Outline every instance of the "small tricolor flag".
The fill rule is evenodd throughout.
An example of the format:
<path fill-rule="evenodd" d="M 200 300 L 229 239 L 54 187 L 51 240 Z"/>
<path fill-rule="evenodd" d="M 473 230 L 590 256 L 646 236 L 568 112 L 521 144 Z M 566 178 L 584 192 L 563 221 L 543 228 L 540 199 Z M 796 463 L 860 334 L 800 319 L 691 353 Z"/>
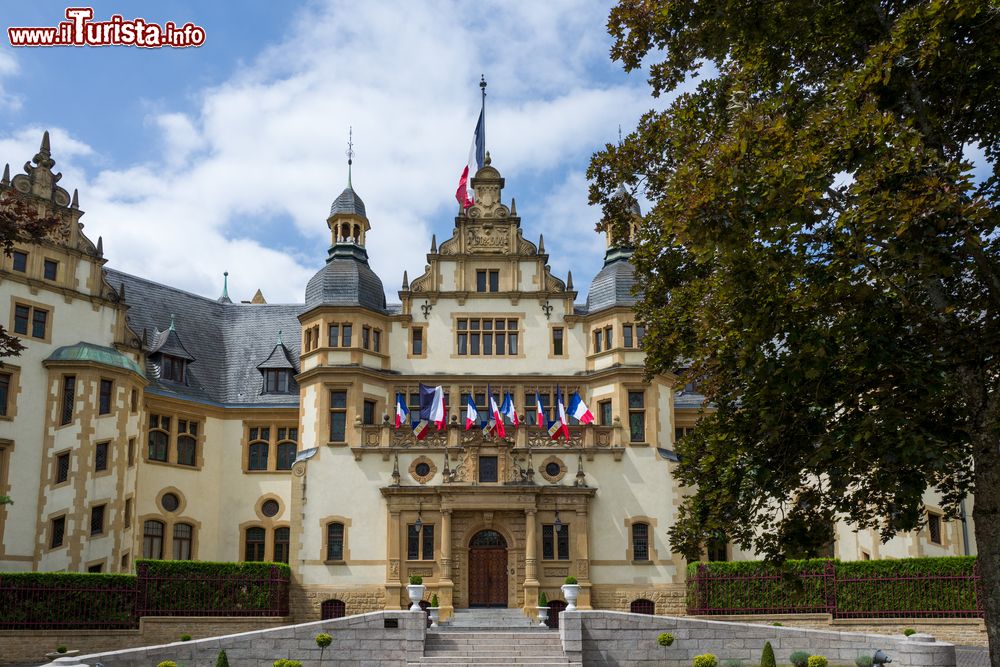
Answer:
<path fill-rule="evenodd" d="M 539 394 L 536 390 L 535 402 L 536 404 L 535 408 L 536 412 L 536 425 L 540 428 L 546 428 L 546 417 L 544 408 Z"/>
<path fill-rule="evenodd" d="M 551 439 L 556 439 L 561 435 L 568 441 L 570 437 L 568 426 L 568 421 L 562 397 L 557 384 L 556 391 L 556 418 L 549 426 L 548 431 Z"/>
<path fill-rule="evenodd" d="M 500 412 L 509 419 L 512 425 L 516 428 L 519 426 L 519 419 L 515 409 L 513 397 L 510 392 L 506 392 L 502 406 L 500 408 Z"/>
<path fill-rule="evenodd" d="M 479 416 L 472 393 L 470 393 L 467 397 L 465 430 L 470 430 L 477 421 Z"/>
<path fill-rule="evenodd" d="M 499 408 L 493 395 L 490 390 L 489 385 L 487 385 L 487 392 L 488 408 L 490 419 L 494 424 L 496 435 L 501 438 L 506 437 L 503 418 Z"/>
<path fill-rule="evenodd" d="M 420 400 L 420 419 L 434 423 L 438 430 L 444 428 L 446 421 L 444 391 L 442 386 L 431 387 L 426 385 L 419 384 Z"/>
<path fill-rule="evenodd" d="M 594 417 L 580 396 L 578 392 L 574 392 L 570 399 L 568 410 L 568 415 L 577 419 L 582 424 L 588 424 L 594 421 Z"/>
<path fill-rule="evenodd" d="M 409 411 L 406 405 L 405 397 L 403 393 L 396 393 L 396 403 L 395 426 L 398 429 L 403 424 L 409 422 Z"/>

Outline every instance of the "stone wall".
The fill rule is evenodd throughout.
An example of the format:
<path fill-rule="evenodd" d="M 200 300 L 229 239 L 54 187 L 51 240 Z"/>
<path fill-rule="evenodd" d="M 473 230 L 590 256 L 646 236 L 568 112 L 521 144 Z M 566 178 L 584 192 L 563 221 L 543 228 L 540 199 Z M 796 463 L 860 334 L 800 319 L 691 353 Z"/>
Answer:
<path fill-rule="evenodd" d="M 321 605 L 325 600 L 336 599 L 345 602 L 347 616 L 380 611 L 385 608 L 385 587 L 367 587 L 349 588 L 319 585 L 297 585 L 290 588 L 290 613 L 295 622 L 307 622 L 321 619 Z"/>
<path fill-rule="evenodd" d="M 676 616 L 685 615 L 686 609 L 686 588 L 683 584 L 674 584 L 639 586 L 596 584 L 591 585 L 591 605 L 594 609 L 629 612 L 632 601 L 640 599 L 647 599 L 655 602 L 655 611 L 657 615 L 669 615 Z"/>
<path fill-rule="evenodd" d="M 183 665 L 213 665 L 220 650 L 225 650 L 231 663 L 240 667 L 271 667 L 277 658 L 290 658 L 303 661 L 306 666 L 320 665 L 321 651 L 314 640 L 316 635 L 325 631 L 333 637 L 333 643 L 322 653 L 326 663 L 345 666 L 356 665 L 397 667 L 422 657 L 427 618 L 423 612 L 384 611 L 374 613 L 191 641 L 82 656 L 61 658 L 51 663 L 49 667 L 95 667 L 98 663 L 106 667 L 149 667 L 165 660 L 173 660 Z M 398 627 L 386 627 L 394 622 Z"/>
<path fill-rule="evenodd" d="M 142 617 L 139 629 L 119 630 L 0 630 L 0 664 L 11 663 L 40 663 L 46 654 L 63 645 L 72 650 L 78 650 L 83 654 L 124 649 L 173 642 L 178 640 L 181 634 L 189 634 L 195 639 L 245 632 L 264 628 L 279 627 L 288 623 L 288 619 L 280 617 L 267 618 L 193 617 Z"/>
<path fill-rule="evenodd" d="M 987 647 L 987 638 L 984 620 L 979 618 L 895 619 L 891 618 L 881 619 L 862 618 L 856 619 L 833 619 L 830 614 L 782 614 L 780 615 L 747 615 L 705 616 L 695 617 L 707 620 L 730 621 L 770 625 L 774 623 L 780 623 L 784 626 L 850 632 L 893 635 L 901 635 L 905 629 L 911 628 L 922 634 L 928 634 L 941 641 L 961 645 Z"/>
<path fill-rule="evenodd" d="M 571 660 L 589 665 L 624 665 L 688 667 L 696 655 L 712 653 L 720 660 L 737 659 L 752 664 L 759 663 L 764 642 L 770 641 L 780 664 L 791 652 L 800 650 L 827 657 L 831 664 L 852 664 L 857 656 L 872 653 L 879 647 L 891 656 L 894 667 L 953 667 L 955 663 L 955 645 L 935 641 L 927 635 L 915 635 L 910 638 L 715 621 L 676 617 L 662 617 L 606 611 L 573 611 L 560 614 L 560 632 L 566 654 Z M 658 646 L 657 637 L 664 632 L 672 634 L 676 640 L 668 647 Z"/>

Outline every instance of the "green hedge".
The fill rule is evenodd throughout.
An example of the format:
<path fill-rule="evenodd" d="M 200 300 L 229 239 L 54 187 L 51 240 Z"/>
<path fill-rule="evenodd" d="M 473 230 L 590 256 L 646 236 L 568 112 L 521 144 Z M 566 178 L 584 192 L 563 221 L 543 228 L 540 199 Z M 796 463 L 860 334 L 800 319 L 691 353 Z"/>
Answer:
<path fill-rule="evenodd" d="M 288 611 L 288 586 L 291 572 L 288 565 L 279 563 L 245 562 L 218 562 L 138 560 L 136 564 L 138 575 L 138 608 L 142 615 L 214 615 L 229 616 L 286 615 Z"/>
<path fill-rule="evenodd" d="M 975 556 L 844 562 L 824 559 L 788 561 L 781 569 L 758 561 L 693 563 L 688 566 L 687 602 L 690 613 L 749 613 L 829 611 L 839 617 L 892 616 L 978 616 L 974 574 Z M 698 579 L 699 566 L 703 566 L 706 577 Z"/>
<path fill-rule="evenodd" d="M 135 612 L 136 577 L 132 575 L 63 573 L 0 573 L 0 629 L 103 628 L 137 628 L 138 618 Z"/>

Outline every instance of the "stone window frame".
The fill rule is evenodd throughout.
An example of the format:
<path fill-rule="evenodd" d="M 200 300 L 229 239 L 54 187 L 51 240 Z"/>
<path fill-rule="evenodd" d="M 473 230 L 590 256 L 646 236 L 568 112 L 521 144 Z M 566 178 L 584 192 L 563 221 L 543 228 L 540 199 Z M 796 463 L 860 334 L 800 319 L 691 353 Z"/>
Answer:
<path fill-rule="evenodd" d="M 410 323 L 408 327 L 407 342 L 406 347 L 408 359 L 426 359 L 428 356 L 428 348 L 429 344 L 427 332 L 429 327 L 425 324 L 416 324 Z M 413 333 L 417 330 L 421 331 L 421 353 L 414 354 L 413 350 L 413 341 L 414 343 Z"/>
<path fill-rule="evenodd" d="M 165 541 L 169 532 L 166 518 L 157 514 L 149 514 L 138 517 L 138 523 L 143 526 L 142 531 L 140 549 L 143 558 L 154 559 L 166 559 L 168 553 L 165 547 Z M 160 524 L 163 528 L 160 538 L 160 552 L 158 558 L 156 554 L 147 554 L 145 547 L 147 534 L 146 533 L 146 524 L 149 522 L 155 522 Z"/>
<path fill-rule="evenodd" d="M 553 484 L 556 484 L 564 478 L 568 471 L 568 467 L 565 462 L 561 460 L 558 456 L 552 455 L 542 461 L 538 467 L 538 471 L 545 480 Z M 551 463 L 557 463 L 560 467 L 560 473 L 555 476 L 549 475 L 545 468 Z"/>
<path fill-rule="evenodd" d="M 437 468 L 433 460 L 426 456 L 421 455 L 414 459 L 409 466 L 409 473 L 414 480 L 421 484 L 425 484 L 433 479 L 437 472 Z M 422 463 L 427 463 L 430 469 L 428 474 L 422 476 L 417 473 L 416 469 L 417 465 Z"/>
<path fill-rule="evenodd" d="M 539 538 L 542 548 L 538 551 L 539 557 L 539 562 L 550 564 L 563 564 L 570 565 L 574 559 L 574 548 L 573 539 L 570 535 L 571 527 L 571 522 L 561 522 L 561 529 L 557 531 L 554 523 L 544 522 L 540 525 Z M 545 550 L 544 545 L 545 539 L 546 527 L 552 527 L 552 548 L 553 558 L 549 559 L 545 557 Z M 559 536 L 562 534 L 566 535 L 567 553 L 566 558 L 560 558 L 559 541 Z"/>
<path fill-rule="evenodd" d="M 47 553 L 62 549 L 68 548 L 69 518 L 69 514 L 68 510 L 63 509 L 48 515 L 46 519 L 45 547 L 43 552 Z M 54 536 L 55 522 L 61 518 L 63 521 L 63 531 L 61 544 L 53 546 L 52 541 Z"/>
<path fill-rule="evenodd" d="M 54 315 L 55 307 L 52 305 L 23 298 L 12 294 L 11 298 L 9 327 L 8 330 L 13 334 L 15 330 L 14 326 L 16 309 L 17 305 L 29 307 L 28 326 L 28 333 L 24 334 L 16 334 L 23 337 L 30 342 L 34 342 L 50 344 L 52 341 L 52 333 L 54 326 Z M 46 320 L 44 337 L 36 337 L 32 335 L 35 310 L 41 310 L 46 312 Z"/>
<path fill-rule="evenodd" d="M 569 345 L 569 338 L 568 334 L 569 326 L 563 323 L 552 323 L 548 325 L 549 331 L 549 341 L 548 358 L 553 359 L 565 359 L 569 357 L 568 349 Z M 555 351 L 555 332 L 557 329 L 562 331 L 562 353 L 558 355 Z"/>
<path fill-rule="evenodd" d="M 246 551 L 246 529 L 258 527 L 264 529 L 264 555 L 263 562 L 268 562 L 274 559 L 275 530 L 279 528 L 291 528 L 289 518 L 282 519 L 286 512 L 287 506 L 283 498 L 275 493 L 264 493 L 255 500 L 254 507 L 255 519 L 241 523 L 239 527 L 240 535 L 238 560 L 244 560 Z M 269 500 L 275 500 L 279 506 L 278 513 L 271 517 L 265 516 L 262 511 L 263 504 Z M 292 536 L 290 533 L 289 553 L 291 549 Z"/>
<path fill-rule="evenodd" d="M 325 383 L 321 386 L 325 393 L 324 400 L 325 409 L 323 410 L 322 421 L 320 427 L 326 436 L 326 445 L 331 446 L 347 446 L 350 440 L 352 423 L 350 417 L 353 394 L 353 385 L 345 383 Z M 331 440 L 332 416 L 334 410 L 344 412 L 344 440 Z M 343 392 L 345 396 L 344 407 L 334 409 L 332 405 L 334 392 Z"/>
<path fill-rule="evenodd" d="M 147 410 L 143 430 L 145 437 L 142 453 L 142 461 L 146 463 L 186 470 L 201 470 L 204 465 L 204 455 L 207 420 L 206 416 L 180 411 L 159 409 L 154 407 Z M 197 436 L 195 436 L 195 465 L 190 465 L 178 463 L 178 437 L 187 433 L 180 433 L 179 428 L 180 421 L 197 424 Z M 165 417 L 170 419 L 170 429 L 165 431 L 167 435 L 167 444 L 166 461 L 149 458 L 149 435 L 151 431 L 165 432 L 158 420 L 158 428 L 152 428 L 150 422 L 153 415 L 160 419 Z"/>
<path fill-rule="evenodd" d="M 32 253 L 23 248 L 16 247 L 11 250 L 9 257 L 9 271 L 15 273 L 21 273 L 27 275 L 30 270 Z M 15 268 L 15 262 L 18 258 L 17 255 L 23 256 L 23 268 Z M 4 263 L 7 264 L 8 260 L 5 256 Z"/>
<path fill-rule="evenodd" d="M 85 562 L 84 567 L 84 572 L 91 572 L 91 568 L 100 566 L 99 573 L 107 573 L 111 572 L 106 568 L 107 562 L 107 558 L 101 558 L 91 561 Z"/>
<path fill-rule="evenodd" d="M 72 477 L 72 472 L 73 448 L 67 448 L 53 452 L 51 459 L 51 469 L 48 476 L 50 488 L 54 489 L 69 485 Z M 67 475 L 66 480 L 58 481 L 59 463 L 59 457 L 67 454 L 69 463 L 67 470 Z"/>
<path fill-rule="evenodd" d="M 260 523 L 267 524 L 263 527 L 267 529 L 274 527 L 269 524 L 276 524 L 281 523 L 281 518 L 285 513 L 286 509 L 286 505 L 284 501 L 279 495 L 272 493 L 267 493 L 260 496 L 257 500 L 254 506 L 254 511 Z M 263 512 L 263 505 L 269 501 L 275 501 L 278 505 L 278 509 L 277 513 L 269 517 Z"/>
<path fill-rule="evenodd" d="M 57 429 L 64 428 L 73 424 L 76 413 L 76 399 L 78 387 L 77 382 L 77 377 L 75 373 L 60 374 L 56 398 L 58 413 L 57 412 L 58 420 Z M 73 386 L 70 394 L 67 394 L 67 384 L 70 379 Z M 67 404 L 67 398 L 69 398 L 69 407 Z M 69 413 L 67 416 L 67 406 L 69 409 Z"/>
<path fill-rule="evenodd" d="M 122 530 L 125 531 L 131 530 L 134 517 L 135 507 L 135 501 L 134 494 L 128 494 L 124 499 L 122 514 Z"/>
<path fill-rule="evenodd" d="M 346 321 L 335 321 L 326 322 L 327 344 L 326 348 L 333 349 L 350 349 L 359 348 L 360 334 L 356 336 L 355 331 L 357 324 L 351 319 Z M 330 336 L 332 326 L 336 326 L 338 332 L 336 345 Z M 344 326 L 350 327 L 350 334 L 348 339 L 345 339 Z"/>
<path fill-rule="evenodd" d="M 60 261 L 49 257 L 43 257 L 42 266 L 42 279 L 48 282 L 57 283 L 59 278 L 59 271 Z M 54 265 L 54 275 L 50 278 L 45 274 L 50 264 Z"/>
<path fill-rule="evenodd" d="M 475 312 L 457 311 L 451 313 L 451 351 L 450 358 L 465 361 L 481 359 L 500 361 L 507 359 L 526 359 L 527 329 L 527 313 L 523 311 L 513 312 Z M 492 353 L 474 355 L 468 352 L 464 354 L 459 354 L 459 331 L 458 324 L 459 320 L 480 320 L 479 334 L 483 333 L 482 320 L 490 320 L 494 323 L 500 319 L 506 320 L 504 333 L 517 333 L 517 353 L 499 355 L 495 353 L 495 338 Z M 516 320 L 518 328 L 512 329 L 507 328 L 510 320 Z M 505 349 L 509 350 L 509 337 L 505 341 Z M 466 334 L 472 333 L 473 329 L 469 328 L 464 330 Z M 493 328 L 494 336 L 497 330 Z M 467 342 L 467 348 L 472 346 Z"/>
<path fill-rule="evenodd" d="M 237 560 L 244 562 L 268 562 L 269 531 L 258 521 L 251 521 L 240 524 L 239 529 L 240 533 L 240 537 L 238 545 L 239 550 Z M 248 538 L 249 531 L 254 529 L 259 529 L 263 534 L 262 550 L 259 559 L 250 560 L 247 555 L 249 541 Z"/>
<path fill-rule="evenodd" d="M 17 398 L 21 388 L 20 378 L 21 370 L 20 366 L 11 363 L 5 358 L 0 374 L 8 376 L 7 402 L 4 414 L 0 414 L 0 421 L 13 421 L 17 415 Z"/>
<path fill-rule="evenodd" d="M 167 486 L 160 489 L 155 498 L 156 506 L 160 511 L 162 516 L 167 517 L 178 516 L 182 515 L 187 507 L 187 501 L 184 493 L 174 486 Z M 178 500 L 178 507 L 172 511 L 168 511 L 163 504 L 163 498 L 168 494 L 172 494 L 176 496 Z"/>
<path fill-rule="evenodd" d="M 175 531 L 177 526 L 182 525 L 186 525 L 191 527 L 190 547 L 190 556 L 188 560 L 197 560 L 197 545 L 200 525 L 189 519 L 180 519 L 171 523 L 169 530 L 169 549 L 170 559 L 174 561 L 175 539 L 176 541 Z M 166 545 L 163 551 L 167 552 Z M 175 559 L 178 560 L 186 560 L 184 559 Z"/>
<path fill-rule="evenodd" d="M 115 398 L 116 388 L 114 378 L 99 377 L 97 385 L 98 391 L 98 401 L 97 399 L 98 408 L 97 413 L 99 417 L 111 416 L 115 411 Z M 104 389 L 105 383 L 109 383 L 110 386 L 107 395 L 107 410 L 103 411 Z"/>
<path fill-rule="evenodd" d="M 241 445 L 243 450 L 242 459 L 242 473 L 247 474 L 289 474 L 292 468 L 284 469 L 277 468 L 279 445 L 295 442 L 296 454 L 299 450 L 299 444 L 301 436 L 301 429 L 297 421 L 276 420 L 270 421 L 243 421 L 243 429 Z M 250 469 L 250 445 L 265 442 L 268 448 L 267 465 L 266 469 Z M 254 428 L 258 429 L 269 428 L 268 440 L 264 441 L 260 438 L 250 441 L 250 431 Z M 296 429 L 296 440 L 291 440 L 288 436 L 288 429 Z M 285 439 L 279 439 L 278 434 L 279 429 L 286 429 L 286 435 Z"/>
<path fill-rule="evenodd" d="M 105 439 L 94 443 L 94 452 L 92 461 L 93 469 L 93 477 L 102 477 L 112 474 L 112 454 L 114 441 L 110 439 Z M 102 470 L 97 468 L 97 454 L 98 448 L 102 445 L 106 445 L 105 466 Z"/>
<path fill-rule="evenodd" d="M 347 565 L 351 563 L 350 552 L 350 537 L 352 520 L 348 517 L 337 515 L 327 515 L 319 520 L 320 531 L 322 540 L 320 558 L 321 562 L 327 565 Z M 328 525 L 333 523 L 339 523 L 343 525 L 343 539 L 342 560 L 327 560 L 328 548 Z"/>
<path fill-rule="evenodd" d="M 626 561 L 631 564 L 640 566 L 660 564 L 659 556 L 657 552 L 655 536 L 658 520 L 654 517 L 643 515 L 636 515 L 624 518 L 624 523 L 626 539 Z M 634 559 L 632 526 L 639 523 L 648 525 L 647 546 L 648 560 L 638 560 Z"/>
<path fill-rule="evenodd" d="M 111 498 L 104 498 L 90 502 L 87 514 L 87 522 L 86 526 L 88 539 L 98 539 L 109 536 L 114 532 L 110 522 Z M 92 532 L 93 524 L 93 512 L 97 507 L 102 507 L 101 526 L 100 532 L 96 533 Z"/>
<path fill-rule="evenodd" d="M 625 405 L 624 411 L 627 416 L 625 423 L 626 431 L 624 437 L 630 446 L 648 446 L 650 443 L 650 414 L 651 410 L 649 385 L 625 383 L 621 386 L 624 393 Z M 643 413 L 643 439 L 639 440 L 632 440 L 631 433 L 631 414 L 640 410 L 631 408 L 629 398 L 630 393 L 643 393 L 643 406 L 640 411 Z"/>
<path fill-rule="evenodd" d="M 938 508 L 930 505 L 925 505 L 924 510 L 927 518 L 926 533 L 926 537 L 927 543 L 936 547 L 947 548 L 951 546 L 947 533 L 945 523 L 945 513 Z M 932 536 L 931 523 L 932 517 L 938 521 L 938 533 L 939 541 L 934 541 Z"/>

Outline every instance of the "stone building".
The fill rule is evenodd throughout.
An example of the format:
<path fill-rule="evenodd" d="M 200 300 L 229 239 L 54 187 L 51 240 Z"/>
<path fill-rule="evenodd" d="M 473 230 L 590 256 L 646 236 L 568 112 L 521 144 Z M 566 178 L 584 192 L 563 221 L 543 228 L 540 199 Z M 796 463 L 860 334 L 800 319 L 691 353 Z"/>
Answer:
<path fill-rule="evenodd" d="M 130 571 L 136 558 L 286 561 L 293 568 L 294 612 L 301 619 L 403 606 L 408 575 L 420 574 L 447 616 L 453 608 L 473 606 L 533 607 L 541 590 L 554 601 L 566 575 L 579 579 L 581 608 L 682 610 L 685 560 L 670 551 L 666 536 L 682 492 L 673 481 L 674 444 L 697 420 L 704 398 L 669 375 L 643 379 L 643 324 L 635 320 L 630 238 L 608 238 L 606 260 L 581 303 L 571 279 L 553 276 L 536 220 L 523 229 L 514 201 L 503 199 L 504 178 L 488 159 L 473 181 L 476 204 L 458 214 L 446 241 L 432 243 L 423 275 L 403 278 L 392 302 L 368 262 L 366 237 L 379 231 L 350 185 L 334 201 L 326 222 L 332 238 L 326 263 L 305 286 L 303 304 L 267 304 L 260 293 L 250 302 L 205 298 L 109 268 L 101 246 L 84 235 L 78 197 L 59 186 L 47 135 L 23 174 L 4 173 L 0 189 L 58 217 L 60 225 L 42 244 L 17 243 L 12 255 L 1 258 L 0 297 L 10 315 L 3 326 L 21 337 L 28 349 L 0 367 L 0 491 L 16 501 L 0 508 L 0 566 L 5 570 Z M 881 545 L 873 534 L 840 527 L 832 552 L 843 559 L 974 553 L 971 527 L 942 519 L 934 494 L 927 492 L 929 527 Z M 396 394 L 402 394 L 416 416 L 419 383 L 444 387 L 448 425 L 422 439 L 392 423 Z M 535 394 L 552 420 L 557 388 L 566 397 L 578 391 L 597 418 L 593 425 L 570 424 L 568 439 L 553 439 L 535 424 Z M 500 437 L 464 425 L 467 396 L 486 414 L 488 386 L 499 403 L 508 392 L 525 423 Z M 723 542 L 706 546 L 706 557 L 731 560 L 753 557 Z"/>

